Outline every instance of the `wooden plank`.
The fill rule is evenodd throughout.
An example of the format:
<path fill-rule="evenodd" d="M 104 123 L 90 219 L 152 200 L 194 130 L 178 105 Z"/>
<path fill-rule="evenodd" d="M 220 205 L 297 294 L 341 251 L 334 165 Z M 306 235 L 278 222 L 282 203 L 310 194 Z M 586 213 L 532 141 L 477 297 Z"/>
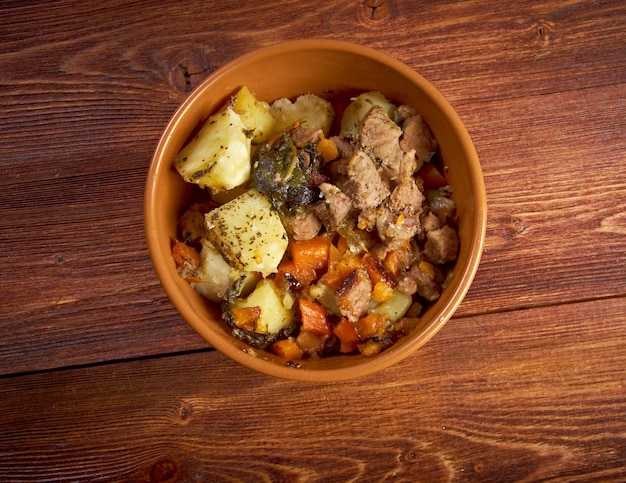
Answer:
<path fill-rule="evenodd" d="M 625 394 L 626 354 L 622 349 L 625 332 L 626 297 L 453 320 L 430 342 L 405 361 L 382 372 L 359 380 L 334 384 L 312 384 L 283 381 L 252 373 L 214 351 L 0 379 L 0 478 L 4 481 L 233 481 L 366 480 L 437 481 L 534 481 L 558 477 L 570 481 L 618 481 L 626 478 L 626 399 Z"/>
<path fill-rule="evenodd" d="M 318 36 L 356 40 L 380 48 L 423 72 L 454 102 L 476 144 L 485 172 L 490 206 L 487 248 L 476 282 L 458 314 L 462 316 L 624 294 L 624 144 L 624 24 L 626 13 L 619 2 L 549 1 L 494 5 L 486 2 L 430 2 L 415 8 L 411 1 L 386 2 L 375 15 L 358 2 L 335 5 L 304 1 L 294 10 L 289 2 L 273 2 L 273 10 L 262 3 L 225 1 L 210 7 L 203 1 L 188 6 L 110 2 L 97 7 L 61 1 L 42 9 L 14 2 L 0 6 L 0 129 L 4 142 L 0 144 L 0 253 L 2 275 L 0 279 L 0 374 L 5 374 L 202 348 L 207 345 L 187 327 L 168 302 L 152 270 L 143 240 L 142 199 L 145 176 L 152 151 L 169 116 L 191 87 L 216 67 L 255 47 L 311 32 Z M 578 191 L 578 177 L 586 177 L 583 191 Z M 189 10 L 195 11 L 193 27 L 189 24 Z"/>
<path fill-rule="evenodd" d="M 458 314 L 503 310 L 626 294 L 626 238 L 626 164 L 623 159 L 626 148 L 626 105 L 623 101 L 624 84 L 605 88 L 562 93 L 529 99 L 505 100 L 486 103 L 479 109 L 463 109 L 461 113 L 475 142 L 482 166 L 486 184 L 489 220 L 484 254 L 479 272 L 466 303 Z M 515 119 L 515 128 L 511 130 L 510 119 Z"/>

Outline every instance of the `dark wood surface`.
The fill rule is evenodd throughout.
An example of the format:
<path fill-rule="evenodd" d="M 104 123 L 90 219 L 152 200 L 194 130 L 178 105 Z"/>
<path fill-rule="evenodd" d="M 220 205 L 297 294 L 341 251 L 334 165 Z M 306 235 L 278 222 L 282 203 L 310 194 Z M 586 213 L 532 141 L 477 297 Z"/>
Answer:
<path fill-rule="evenodd" d="M 0 2 L 0 424 L 0 481 L 586 481 L 625 481 L 626 474 L 626 9 L 621 1 L 546 0 L 542 1 L 283 1 L 87 2 Z M 484 255 L 473 286 L 453 319 L 424 347 L 402 363 L 360 380 L 331 384 L 308 384 L 273 379 L 242 368 L 209 347 L 177 314 L 159 284 L 148 257 L 142 219 L 144 181 L 152 153 L 168 119 L 194 86 L 222 64 L 259 46 L 308 36 L 358 41 L 395 56 L 425 76 L 449 99 L 466 125 L 482 162 L 490 214 Z"/>

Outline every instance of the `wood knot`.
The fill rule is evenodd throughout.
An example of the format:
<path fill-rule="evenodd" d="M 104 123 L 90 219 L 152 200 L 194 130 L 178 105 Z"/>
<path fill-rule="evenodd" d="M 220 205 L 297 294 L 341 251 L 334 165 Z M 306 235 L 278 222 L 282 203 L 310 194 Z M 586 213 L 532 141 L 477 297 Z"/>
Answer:
<path fill-rule="evenodd" d="M 192 402 L 188 401 L 182 401 L 178 408 L 177 414 L 178 418 L 181 423 L 188 423 L 192 417 L 194 411 Z"/>
<path fill-rule="evenodd" d="M 553 43 L 555 24 L 552 22 L 543 19 L 535 22 L 531 25 L 530 30 L 533 35 L 534 35 L 536 43 L 543 47 L 546 47 Z"/>
<path fill-rule="evenodd" d="M 179 480 L 179 472 L 178 465 L 170 459 L 164 458 L 154 463 L 150 469 L 149 473 L 150 483 L 163 483 L 177 481 Z"/>
<path fill-rule="evenodd" d="M 194 89 L 196 85 L 209 75 L 215 68 L 208 55 L 204 49 L 196 49 L 185 50 L 185 51 L 175 56 L 170 63 L 169 75 L 169 79 L 172 85 L 178 90 L 184 92 L 189 92 Z"/>
<path fill-rule="evenodd" d="M 358 16 L 361 24 L 369 28 L 379 28 L 391 20 L 395 11 L 395 7 L 390 0 L 365 0 L 359 4 Z"/>
<path fill-rule="evenodd" d="M 512 216 L 511 219 L 511 224 L 513 229 L 513 233 L 516 235 L 521 235 L 525 233 L 527 231 L 528 227 L 526 223 L 525 223 L 523 219 L 517 216 Z"/>

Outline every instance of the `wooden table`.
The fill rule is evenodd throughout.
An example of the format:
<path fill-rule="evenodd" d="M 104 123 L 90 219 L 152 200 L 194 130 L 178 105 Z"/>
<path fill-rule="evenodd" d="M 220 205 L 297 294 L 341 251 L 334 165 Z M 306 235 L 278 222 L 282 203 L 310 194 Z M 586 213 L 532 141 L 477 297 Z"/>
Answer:
<path fill-rule="evenodd" d="M 127 481 L 138 482 L 203 481 L 625 481 L 626 470 L 626 8 L 621 0 L 465 1 L 248 1 L 124 1 L 1 2 L 0 12 L 0 481 Z M 142 216 L 145 176 L 154 148 L 169 117 L 197 83 L 226 62 L 259 46 L 308 36 L 357 41 L 391 54 L 423 74 L 451 101 L 473 138 L 484 172 L 490 213 L 485 250 L 475 282 L 456 315 L 428 344 L 402 363 L 364 379 L 334 384 L 309 384 L 278 380 L 248 371 L 210 348 L 177 314 L 158 282 L 147 253 Z"/>

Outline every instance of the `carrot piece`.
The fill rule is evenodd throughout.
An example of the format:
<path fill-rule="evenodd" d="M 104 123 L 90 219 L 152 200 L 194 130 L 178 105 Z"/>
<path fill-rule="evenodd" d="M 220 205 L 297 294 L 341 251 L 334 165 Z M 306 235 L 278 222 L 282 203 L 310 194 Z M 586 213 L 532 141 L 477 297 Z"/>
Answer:
<path fill-rule="evenodd" d="M 299 299 L 299 307 L 301 315 L 302 325 L 302 329 L 318 335 L 329 335 L 332 333 L 332 329 L 328 320 L 326 308 L 321 304 L 305 299 Z"/>
<path fill-rule="evenodd" d="M 333 332 L 340 342 L 340 346 L 339 351 L 343 353 L 348 353 L 356 350 L 359 340 L 359 336 L 353 325 L 349 321 L 346 317 L 342 317 L 340 321 L 333 327 Z"/>
<path fill-rule="evenodd" d="M 348 250 L 349 249 L 349 245 L 347 240 L 344 236 L 340 236 L 337 240 L 336 244 L 337 248 L 341 254 L 345 254 Z"/>
<path fill-rule="evenodd" d="M 322 282 L 329 287 L 336 290 L 347 277 L 355 270 L 362 267 L 362 262 L 361 257 L 349 251 L 348 250 L 336 264 L 337 265 L 331 267 L 321 279 Z"/>
<path fill-rule="evenodd" d="M 279 265 L 275 279 L 278 284 L 285 287 L 291 285 L 294 281 L 303 286 L 307 286 L 314 282 L 318 277 L 316 270 L 312 268 L 308 267 L 297 266 L 293 260 L 289 259 L 282 262 Z"/>
<path fill-rule="evenodd" d="M 332 141 L 322 136 L 317 145 L 317 151 L 322 155 L 324 164 L 339 158 L 339 152 L 336 144 Z"/>
<path fill-rule="evenodd" d="M 236 307 L 232 309 L 232 314 L 234 321 L 235 325 L 240 328 L 251 331 L 255 330 L 257 326 L 257 321 L 259 320 L 261 313 L 261 308 L 258 306 L 253 306 L 251 307 Z"/>
<path fill-rule="evenodd" d="M 302 359 L 302 352 L 297 343 L 295 338 L 289 336 L 289 338 L 277 341 L 273 343 L 270 347 L 271 351 L 277 355 L 285 358 L 289 360 L 298 360 Z"/>
<path fill-rule="evenodd" d="M 396 281 L 392 274 L 388 271 L 380 260 L 369 254 L 365 254 L 363 257 L 363 265 L 373 283 L 383 282 L 392 287 L 395 287 Z"/>
<path fill-rule="evenodd" d="M 195 269 L 200 265 L 201 261 L 200 254 L 192 247 L 178 240 L 175 240 L 172 249 L 172 256 L 177 266 L 190 269 Z"/>
<path fill-rule="evenodd" d="M 385 319 L 383 315 L 374 313 L 375 314 L 369 314 L 355 322 L 355 328 L 361 339 L 365 340 L 373 337 L 383 335 L 385 329 L 386 323 Z"/>
<path fill-rule="evenodd" d="M 444 176 L 442 175 L 434 164 L 430 162 L 423 164 L 421 169 L 417 172 L 417 176 L 421 177 L 424 182 L 424 188 L 429 189 L 434 188 L 438 188 L 446 186 L 447 182 Z"/>
<path fill-rule="evenodd" d="M 331 240 L 326 236 L 319 236 L 308 240 L 295 240 L 290 243 L 290 249 L 291 257 L 298 268 L 320 270 L 327 270 Z"/>
<path fill-rule="evenodd" d="M 418 266 L 421 272 L 425 274 L 430 280 L 434 280 L 436 276 L 435 270 L 432 264 L 428 262 L 424 261 L 421 261 Z"/>
<path fill-rule="evenodd" d="M 375 301 L 380 303 L 391 299 L 394 295 L 394 289 L 384 281 L 380 281 L 375 284 L 372 293 L 372 297 Z"/>
<path fill-rule="evenodd" d="M 388 252 L 383 262 L 384 267 L 393 275 L 396 276 L 402 271 L 409 267 L 412 257 L 410 244 L 407 243 L 397 249 Z"/>

